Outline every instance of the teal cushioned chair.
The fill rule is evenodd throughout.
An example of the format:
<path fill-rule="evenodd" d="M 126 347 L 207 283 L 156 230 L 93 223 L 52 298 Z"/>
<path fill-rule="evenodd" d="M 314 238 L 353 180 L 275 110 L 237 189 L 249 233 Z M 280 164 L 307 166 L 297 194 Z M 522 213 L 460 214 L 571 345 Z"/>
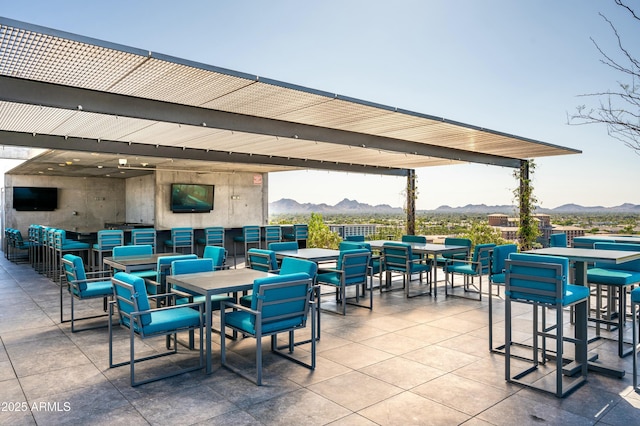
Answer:
<path fill-rule="evenodd" d="M 318 268 L 316 263 L 307 260 L 289 257 L 285 257 L 282 261 L 280 268 L 276 271 L 270 271 L 275 273 L 276 272 L 280 275 L 285 275 L 297 273 L 305 273 L 311 277 L 313 283 L 315 283 L 317 278 Z M 240 304 L 246 307 L 250 307 L 253 295 L 249 294 L 241 297 L 239 301 Z M 319 321 L 318 326 L 319 328 Z"/>
<path fill-rule="evenodd" d="M 157 237 L 155 228 L 136 228 L 131 231 L 131 245 L 148 245 L 152 246 L 152 253 L 156 253 L 156 239 Z"/>
<path fill-rule="evenodd" d="M 259 226 L 251 225 L 242 227 L 242 235 L 233 237 L 234 243 L 234 267 L 237 267 L 237 245 L 241 243 L 244 247 L 245 259 L 245 263 L 248 262 L 247 255 L 248 257 L 248 251 L 251 246 L 253 246 L 256 248 L 260 248 L 261 236 L 261 231 Z"/>
<path fill-rule="evenodd" d="M 152 295 L 169 293 L 166 283 L 166 276 L 170 274 L 172 261 L 181 260 L 198 259 L 197 255 L 193 254 L 186 254 L 184 255 L 171 255 L 158 257 L 156 264 L 156 276 L 154 280 L 150 279 L 146 279 L 145 282 L 147 286 L 147 292 Z M 160 303 L 163 299 L 155 299 Z"/>
<path fill-rule="evenodd" d="M 207 227 L 203 229 L 204 234 L 203 237 L 196 239 L 196 244 L 203 247 L 210 246 L 218 246 L 224 248 L 225 244 L 225 232 L 224 227 L 218 226 L 214 227 Z"/>
<path fill-rule="evenodd" d="M 587 287 L 568 284 L 567 277 L 569 270 L 569 262 L 567 258 L 523 253 L 512 253 L 505 263 L 505 317 L 506 321 L 505 344 L 505 377 L 507 381 L 551 393 L 558 397 L 564 397 L 586 382 L 587 370 L 587 305 L 590 291 Z M 526 303 L 533 306 L 533 333 L 532 356 L 529 367 L 515 375 L 511 373 L 512 323 L 512 302 Z M 539 364 L 545 364 L 549 358 L 546 352 L 546 339 L 555 338 L 555 385 L 547 386 L 537 373 L 531 381 L 526 381 L 525 377 L 531 373 L 539 372 Z M 579 366 L 580 374 L 576 377 L 565 376 L 563 369 L 564 352 L 563 347 L 564 343 L 571 343 L 575 345 L 575 359 Z M 566 307 L 575 306 L 575 333 L 573 338 L 564 335 L 564 327 L 563 314 Z M 545 319 L 540 329 L 538 313 L 539 309 L 556 309 L 555 325 L 548 326 Z M 542 343 L 542 348 L 539 347 L 539 339 Z"/>
<path fill-rule="evenodd" d="M 112 249 L 112 257 L 116 260 L 119 258 L 151 257 L 153 254 L 153 245 L 141 245 L 135 245 L 117 246 Z M 131 271 L 130 274 L 146 279 L 150 279 L 155 280 L 157 276 L 157 273 L 155 269 L 148 269 L 144 270 L 139 270 Z M 123 271 L 114 271 L 118 273 Z"/>
<path fill-rule="evenodd" d="M 380 255 L 375 255 L 372 253 L 370 260 L 369 268 L 370 282 L 371 280 L 370 288 L 373 289 L 373 276 L 377 274 L 381 283 L 382 277 L 382 260 Z M 366 242 L 346 241 L 342 241 L 339 245 L 339 251 L 353 250 L 358 249 L 366 249 L 372 252 L 372 249 L 370 244 Z M 365 290 L 363 287 L 363 293 Z"/>
<path fill-rule="evenodd" d="M 446 274 L 445 283 L 445 295 L 474 299 L 474 297 L 467 296 L 467 293 L 473 293 L 477 295 L 477 300 L 482 300 L 482 288 L 483 276 L 490 276 L 490 269 L 492 250 L 496 245 L 492 243 L 486 244 L 477 244 L 474 248 L 473 254 L 470 260 L 454 259 L 447 259 L 443 268 Z M 455 285 L 455 274 L 461 274 L 464 278 L 462 287 L 464 291 L 463 295 L 454 293 Z M 477 276 L 478 280 L 478 285 L 476 286 L 474 280 Z"/>
<path fill-rule="evenodd" d="M 346 235 L 344 239 L 345 241 L 356 242 L 364 242 L 365 240 L 365 239 L 364 235 Z"/>
<path fill-rule="evenodd" d="M 171 275 L 177 275 L 206 272 L 212 272 L 216 270 L 212 259 L 206 259 L 201 258 L 197 259 L 174 260 L 171 265 Z M 205 296 L 192 293 L 187 289 L 177 286 L 173 286 L 172 291 L 177 293 L 176 304 L 195 303 L 205 302 Z M 221 301 L 235 301 L 232 297 L 221 295 L 215 295 L 211 297 L 212 306 L 212 310 L 219 310 Z"/>
<path fill-rule="evenodd" d="M 269 244 L 268 246 L 268 250 L 276 251 L 297 251 L 299 247 L 298 248 L 298 243 L 295 241 L 286 241 L 284 242 L 274 242 Z"/>
<path fill-rule="evenodd" d="M 264 233 L 262 239 L 264 242 L 263 248 L 268 248 L 271 243 L 276 243 L 282 241 L 282 228 L 278 225 L 270 225 L 264 227 Z"/>
<path fill-rule="evenodd" d="M 472 245 L 472 241 L 468 238 L 446 237 L 444 241 L 445 246 L 446 245 L 466 246 L 469 250 L 465 253 L 444 253 L 436 258 L 436 262 L 437 266 L 443 267 L 447 260 L 452 259 L 462 260 L 467 259 L 471 250 Z"/>
<path fill-rule="evenodd" d="M 298 245 L 298 247 L 306 247 L 306 242 L 308 238 L 308 224 L 293 224 L 293 232 L 284 234 L 283 237 L 286 240 L 291 241 L 295 241 Z"/>
<path fill-rule="evenodd" d="M 111 253 L 114 247 L 124 245 L 124 232 L 121 230 L 99 230 L 97 236 L 97 242 L 92 246 L 90 264 L 91 270 L 98 270 L 102 269 L 102 258 L 106 255 Z"/>
<path fill-rule="evenodd" d="M 171 275 L 177 275 L 207 272 L 212 272 L 216 270 L 212 259 L 206 259 L 199 258 L 195 259 L 175 260 L 171 263 Z M 175 299 L 176 305 L 196 303 L 204 303 L 206 299 L 204 295 L 196 294 L 187 289 L 177 286 L 173 286 L 170 291 L 176 294 Z M 220 310 L 221 302 L 235 302 L 234 298 L 229 295 L 211 295 L 211 311 Z M 188 347 L 193 350 L 194 344 L 194 334 L 190 331 Z"/>
<path fill-rule="evenodd" d="M 109 367 L 113 368 L 126 365 L 130 365 L 130 386 L 136 386 L 204 368 L 203 337 L 203 331 L 204 322 L 203 318 L 204 308 L 202 303 L 194 303 L 177 306 L 169 306 L 151 309 L 143 278 L 122 272 L 117 272 L 112 279 L 115 300 L 109 304 Z M 199 361 L 196 366 L 184 368 L 167 372 L 166 367 L 162 368 L 162 374 L 141 380 L 136 380 L 135 369 L 136 363 L 177 353 L 177 333 L 186 331 L 193 334 L 195 330 L 199 330 L 200 342 Z M 129 361 L 115 363 L 113 347 L 114 337 L 112 321 L 116 304 L 120 326 L 129 330 Z M 135 335 L 143 339 L 160 336 L 167 336 L 167 351 L 139 358 L 135 356 Z M 173 350 L 170 344 L 170 337 L 173 337 Z M 158 295 L 163 297 L 167 295 Z"/>
<path fill-rule="evenodd" d="M 218 246 L 205 246 L 202 257 L 205 259 L 211 259 L 213 262 L 214 270 L 228 269 L 228 266 L 225 264 L 226 260 L 226 251 L 224 247 Z"/>
<path fill-rule="evenodd" d="M 192 227 L 176 227 L 171 229 L 171 238 L 165 241 L 165 246 L 171 248 L 174 253 L 187 249 L 186 253 L 190 254 L 194 253 L 194 231 Z"/>
<path fill-rule="evenodd" d="M 500 353 L 504 353 L 504 344 L 494 348 L 493 343 L 493 311 L 492 304 L 493 296 L 492 287 L 493 285 L 504 286 L 506 278 L 505 275 L 505 262 L 512 253 L 517 253 L 519 247 L 515 244 L 506 244 L 502 245 L 498 245 L 493 248 L 491 259 L 491 264 L 489 280 L 489 348 L 491 352 Z M 500 293 L 498 288 L 497 295 L 499 296 Z"/>
<path fill-rule="evenodd" d="M 618 344 L 618 353 L 619 357 L 627 356 L 632 353 L 633 348 L 627 348 L 625 351 L 624 331 L 626 316 L 626 306 L 627 292 L 630 287 L 635 285 L 640 284 L 640 260 L 634 260 L 618 264 L 613 264 L 601 262 L 595 262 L 594 267 L 587 270 L 587 281 L 589 285 L 596 285 L 596 317 L 589 319 L 596 323 L 596 335 L 600 336 L 600 325 L 603 324 L 617 327 L 618 334 L 617 338 Z M 611 319 L 603 318 L 600 314 L 602 308 L 601 303 L 602 296 L 601 291 L 601 286 L 607 286 L 609 297 L 617 291 L 618 295 L 617 319 Z M 594 242 L 594 248 L 600 250 L 611 250 L 630 251 L 635 252 L 640 251 L 640 247 L 636 244 L 603 242 Z"/>
<path fill-rule="evenodd" d="M 106 316 L 107 306 L 107 299 L 113 296 L 113 291 L 111 282 L 108 277 L 100 276 L 104 274 L 104 271 L 86 272 L 82 258 L 78 256 L 70 254 L 65 254 L 62 259 L 63 270 L 66 278 L 66 285 L 60 285 L 60 323 L 71 322 L 71 331 L 74 332 L 104 327 L 106 324 L 90 326 L 80 329 L 76 329 L 75 325 L 76 321 L 87 320 Z M 96 299 L 102 297 L 104 314 L 89 316 L 78 318 L 75 317 L 75 300 L 81 300 Z M 64 305 L 63 296 L 65 286 L 70 296 L 71 302 L 71 319 L 67 321 L 64 317 Z"/>
<path fill-rule="evenodd" d="M 59 270 L 58 276 L 56 277 L 56 281 L 59 281 L 62 277 L 63 273 L 61 259 L 66 254 L 75 254 L 88 259 L 88 255 L 90 248 L 90 244 L 88 243 L 75 240 L 67 239 L 65 230 L 57 229 L 54 233 L 54 249 L 56 253 L 56 258 L 54 262 L 56 266 L 56 270 Z"/>
<path fill-rule="evenodd" d="M 227 351 L 226 338 L 221 338 L 221 357 L 222 365 L 257 384 L 262 386 L 262 337 L 270 336 L 272 352 L 313 370 L 316 362 L 316 333 L 315 312 L 311 313 L 310 363 L 288 355 L 294 351 L 293 332 L 306 327 L 309 311 L 312 306 L 317 310 L 317 305 L 311 300 L 312 290 L 312 279 L 305 273 L 295 273 L 259 279 L 255 280 L 252 291 L 253 296 L 250 309 L 238 304 L 223 302 L 221 313 L 221 329 L 229 328 L 246 336 L 253 336 L 256 340 L 256 378 L 245 374 L 242 370 L 234 367 L 227 362 Z M 281 333 L 287 333 L 289 337 L 288 353 L 279 350 L 277 344 L 277 336 Z M 226 310 L 233 307 L 233 311 Z"/>
<path fill-rule="evenodd" d="M 566 233 L 558 233 L 554 234 L 551 234 L 550 237 L 549 246 L 552 247 L 567 247 L 567 237 Z"/>
<path fill-rule="evenodd" d="M 398 273 L 402 274 L 403 280 L 403 288 L 407 297 L 413 297 L 432 293 L 432 285 L 430 277 L 431 269 L 431 260 L 420 257 L 414 257 L 410 243 L 394 242 L 385 242 L 381 250 L 382 262 L 382 269 L 386 275 L 386 285 L 380 285 L 380 291 L 392 290 L 390 281 L 392 273 Z M 428 291 L 425 291 L 413 294 L 410 291 L 411 276 L 415 274 L 419 274 L 421 284 L 423 275 L 427 274 Z"/>
<path fill-rule="evenodd" d="M 337 263 L 336 268 L 324 269 L 318 274 L 317 279 L 318 284 L 331 286 L 336 288 L 336 303 L 342 304 L 341 314 L 346 316 L 346 305 L 349 304 L 356 306 L 364 307 L 369 309 L 373 309 L 373 295 L 370 287 L 369 290 L 369 305 L 360 304 L 360 287 L 366 290 L 369 274 L 369 267 L 371 256 L 371 251 L 364 248 L 360 249 L 341 251 Z M 355 302 L 349 302 L 345 292 L 347 287 L 355 287 Z M 365 296 L 365 291 L 363 290 L 362 298 Z"/>
<path fill-rule="evenodd" d="M 265 272 L 277 272 L 278 268 L 276 256 L 273 250 L 256 249 L 253 248 L 248 250 L 247 255 L 247 267 Z"/>

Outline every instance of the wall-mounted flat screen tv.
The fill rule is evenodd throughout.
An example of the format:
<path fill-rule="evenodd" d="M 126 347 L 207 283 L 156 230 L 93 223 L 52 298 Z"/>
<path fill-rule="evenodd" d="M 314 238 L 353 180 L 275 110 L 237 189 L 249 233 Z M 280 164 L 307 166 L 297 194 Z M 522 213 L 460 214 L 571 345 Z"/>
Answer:
<path fill-rule="evenodd" d="M 51 187 L 13 187 L 13 208 L 17 211 L 52 211 L 57 209 L 58 205 L 58 189 Z"/>
<path fill-rule="evenodd" d="M 179 184 L 175 183 L 171 185 L 171 210 L 175 213 L 203 213 L 213 211 L 214 191 L 214 185 L 200 184 Z"/>

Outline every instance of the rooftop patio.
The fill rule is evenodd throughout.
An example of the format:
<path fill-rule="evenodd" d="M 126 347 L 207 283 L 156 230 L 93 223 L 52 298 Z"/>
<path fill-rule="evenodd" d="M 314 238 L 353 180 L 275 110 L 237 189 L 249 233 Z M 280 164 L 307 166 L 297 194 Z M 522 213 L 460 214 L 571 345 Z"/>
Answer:
<path fill-rule="evenodd" d="M 488 352 L 487 297 L 481 302 L 440 296 L 406 299 L 402 292 L 374 293 L 374 311 L 350 307 L 346 316 L 322 313 L 322 336 L 318 346 L 318 364 L 314 372 L 264 351 L 264 384 L 261 388 L 220 366 L 218 337 L 214 337 L 214 372 L 209 376 L 200 371 L 133 388 L 129 386 L 129 368 L 108 368 L 108 333 L 106 328 L 71 334 L 69 323 L 59 324 L 59 286 L 33 270 L 29 264 L 10 263 L 2 256 L 0 260 L 0 343 L 1 424 L 363 424 L 541 424 L 636 424 L 640 398 L 631 388 L 631 357 L 618 359 L 615 342 L 598 341 L 601 358 L 628 371 L 622 380 L 590 372 L 587 383 L 565 399 L 508 384 L 504 381 L 504 357 Z M 230 349 L 245 356 L 248 369 L 253 365 L 254 339 L 241 339 L 230 344 Z M 494 298 L 497 337 L 501 337 L 504 312 L 502 299 Z M 194 356 L 182 347 L 180 354 L 158 360 L 156 366 L 172 362 L 188 362 Z M 522 314 L 515 322 L 519 330 L 530 333 L 529 309 L 517 307 Z M 127 331 L 118 329 L 119 355 L 127 356 Z M 151 341 L 161 347 L 164 342 L 162 338 Z"/>

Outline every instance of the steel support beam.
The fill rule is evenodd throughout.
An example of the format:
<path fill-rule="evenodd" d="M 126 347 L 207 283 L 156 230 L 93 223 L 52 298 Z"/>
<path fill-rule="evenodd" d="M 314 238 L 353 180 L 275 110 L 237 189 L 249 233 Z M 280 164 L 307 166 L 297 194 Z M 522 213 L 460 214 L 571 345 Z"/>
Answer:
<path fill-rule="evenodd" d="M 219 129 L 328 143 L 454 160 L 516 168 L 520 166 L 520 160 L 516 159 L 379 136 L 265 118 L 160 101 L 48 83 L 5 76 L 0 76 L 0 100 L 35 105 L 39 105 L 70 110 L 81 110 L 95 113 L 198 126 L 204 126 Z"/>

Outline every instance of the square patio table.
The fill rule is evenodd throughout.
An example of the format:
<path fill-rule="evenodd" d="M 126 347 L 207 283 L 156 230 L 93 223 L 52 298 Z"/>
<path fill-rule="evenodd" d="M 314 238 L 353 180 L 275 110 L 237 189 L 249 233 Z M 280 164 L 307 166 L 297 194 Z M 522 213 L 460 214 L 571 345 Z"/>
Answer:
<path fill-rule="evenodd" d="M 189 274 L 173 275 L 167 275 L 167 283 L 177 285 L 193 292 L 197 294 L 205 296 L 206 350 L 206 374 L 212 374 L 212 344 L 211 340 L 212 320 L 212 311 L 211 296 L 219 294 L 235 293 L 252 289 L 254 280 L 267 277 L 276 276 L 276 274 L 245 268 L 241 269 L 232 269 Z M 220 330 L 221 338 L 225 338 L 224 330 Z"/>
<path fill-rule="evenodd" d="M 103 264 L 122 271 L 129 273 L 133 271 L 155 269 L 157 265 L 157 261 L 159 257 L 175 255 L 175 253 L 158 253 L 146 256 L 129 256 L 107 257 L 103 258 Z"/>
<path fill-rule="evenodd" d="M 409 244 L 412 248 L 412 251 L 417 254 L 431 255 L 435 258 L 439 255 L 446 253 L 469 253 L 469 248 L 465 246 L 440 244 L 434 243 L 404 243 Z M 383 245 L 388 242 L 398 243 L 400 241 L 382 240 L 374 240 L 366 242 L 370 244 L 372 249 L 382 249 Z M 433 296 L 437 298 L 437 267 L 433 266 Z"/>

